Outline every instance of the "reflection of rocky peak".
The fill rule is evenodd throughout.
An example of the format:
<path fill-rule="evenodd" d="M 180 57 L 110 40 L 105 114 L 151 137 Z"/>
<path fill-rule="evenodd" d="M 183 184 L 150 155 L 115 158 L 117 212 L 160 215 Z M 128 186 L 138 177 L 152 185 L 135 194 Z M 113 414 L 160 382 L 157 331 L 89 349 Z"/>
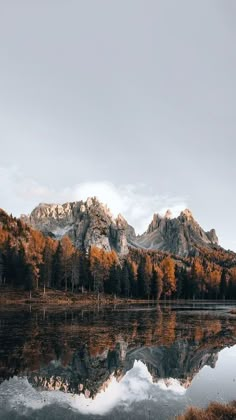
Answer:
<path fill-rule="evenodd" d="M 80 393 L 84 393 L 86 397 L 94 396 L 102 389 L 107 387 L 112 376 L 114 376 L 119 380 L 133 367 L 135 360 L 143 362 L 152 376 L 154 382 L 163 379 L 167 381 L 169 377 L 176 379 L 186 388 L 190 385 L 193 378 L 200 370 L 203 366 L 208 365 L 214 368 L 218 356 L 217 349 L 211 347 L 202 348 L 192 342 L 185 340 L 176 342 L 170 346 L 144 347 L 127 350 L 127 343 L 118 342 L 113 350 L 108 350 L 101 355 L 94 357 L 90 356 L 87 348 L 83 347 L 74 354 L 71 363 L 65 367 L 59 362 L 52 361 L 47 367 L 41 368 L 39 372 L 32 373 L 29 379 L 34 385 L 48 389 L 61 390 L 67 392 Z"/>
<path fill-rule="evenodd" d="M 98 356 L 94 357 L 90 355 L 86 346 L 84 346 L 75 352 L 70 363 L 66 367 L 58 361 L 53 361 L 46 367 L 41 368 L 39 372 L 34 372 L 30 375 L 29 379 L 32 384 L 38 387 L 49 389 L 60 390 L 77 394 L 84 393 L 86 397 L 93 397 L 101 390 L 107 387 L 113 374 L 119 377 L 123 366 L 124 351 L 122 343 L 117 343 L 113 350 L 109 350 Z"/>
<path fill-rule="evenodd" d="M 127 240 L 125 231 L 126 227 L 125 221 L 120 218 L 114 219 L 108 207 L 99 202 L 97 198 L 88 198 L 84 203 L 83 201 L 68 203 L 62 205 L 56 204 L 41 204 L 35 208 L 29 216 L 22 216 L 22 219 L 33 227 L 59 239 L 65 235 L 69 236 L 76 247 L 87 250 L 92 245 L 102 248 L 108 251 L 114 249 L 119 253 L 124 254 L 128 252 Z"/>
<path fill-rule="evenodd" d="M 195 220 L 190 210 L 187 209 L 182 211 L 177 218 L 172 218 L 170 212 L 167 212 L 165 216 L 163 217 L 158 214 L 154 214 L 153 219 L 145 233 L 137 238 L 136 242 L 138 246 L 144 248 L 160 250 L 183 256 L 195 255 L 199 247 L 207 248 L 211 248 L 218 244 L 218 239 L 214 230 L 206 233 Z"/>
<path fill-rule="evenodd" d="M 170 347 L 163 346 L 155 347 L 146 347 L 134 350 L 127 356 L 128 362 L 132 365 L 135 360 L 139 360 L 146 364 L 147 367 L 152 376 L 154 381 L 171 378 L 177 379 L 181 384 L 187 387 L 190 385 L 192 380 L 195 375 L 203 366 L 208 365 L 214 368 L 218 357 L 218 350 L 211 347 L 203 349 L 196 344 L 187 340 L 174 342 Z"/>

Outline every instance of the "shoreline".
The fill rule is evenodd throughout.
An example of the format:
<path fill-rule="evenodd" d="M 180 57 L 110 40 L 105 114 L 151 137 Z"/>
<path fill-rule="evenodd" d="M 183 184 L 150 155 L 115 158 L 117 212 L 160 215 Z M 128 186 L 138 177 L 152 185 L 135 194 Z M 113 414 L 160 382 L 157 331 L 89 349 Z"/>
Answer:
<path fill-rule="evenodd" d="M 46 289 L 44 294 L 44 289 L 35 290 L 30 293 L 29 291 L 19 290 L 2 287 L 0 287 L 0 305 L 42 305 L 57 306 L 61 305 L 66 306 L 95 306 L 99 305 L 103 306 L 118 305 L 124 305 L 147 304 L 151 305 L 164 304 L 194 304 L 192 303 L 201 304 L 201 303 L 208 304 L 226 304 L 224 305 L 236 304 L 236 300 L 222 300 L 194 299 L 196 300 L 188 299 L 163 299 L 156 301 L 145 299 L 137 299 L 121 297 L 116 298 L 110 295 L 101 294 L 92 293 L 94 292 L 75 293 L 51 289 Z"/>

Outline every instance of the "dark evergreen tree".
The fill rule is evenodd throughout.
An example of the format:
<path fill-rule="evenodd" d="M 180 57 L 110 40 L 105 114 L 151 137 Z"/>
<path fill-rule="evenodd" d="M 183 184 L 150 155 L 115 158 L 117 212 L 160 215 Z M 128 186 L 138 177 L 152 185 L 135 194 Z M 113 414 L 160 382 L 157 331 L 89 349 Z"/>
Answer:
<path fill-rule="evenodd" d="M 61 289 L 63 285 L 63 278 L 64 274 L 63 265 L 63 249 L 61 243 L 59 242 L 58 246 L 54 255 L 52 263 L 53 270 L 52 281 L 52 286 L 56 288 Z"/>
<path fill-rule="evenodd" d="M 125 298 L 129 297 L 130 289 L 129 271 L 127 262 L 125 261 L 121 271 L 121 292 L 122 296 L 127 297 Z"/>
<path fill-rule="evenodd" d="M 158 290 L 158 277 L 157 272 L 154 268 L 153 271 L 151 280 L 150 295 L 151 299 L 156 300 L 157 300 Z"/>
<path fill-rule="evenodd" d="M 180 275 L 181 275 L 182 283 L 182 290 L 181 297 L 184 299 L 188 299 L 192 298 L 191 293 L 192 293 L 191 286 L 191 279 L 190 274 L 191 273 L 187 272 L 186 268 L 182 268 Z"/>
<path fill-rule="evenodd" d="M 5 265 L 4 270 L 5 268 L 5 275 L 7 284 L 10 285 L 18 286 L 17 271 L 17 254 L 16 249 L 13 248 L 11 244 L 10 239 L 8 238 L 5 245 Z"/>
<path fill-rule="evenodd" d="M 220 299 L 225 299 L 227 295 L 227 276 L 226 272 L 227 273 L 225 269 L 222 270 L 222 271 L 220 283 L 220 289 L 219 293 L 220 295 Z"/>
<path fill-rule="evenodd" d="M 180 299 L 182 297 L 183 291 L 183 271 L 182 267 L 178 267 L 176 264 L 175 270 L 176 286 L 176 290 L 175 295 L 177 299 Z"/>
<path fill-rule="evenodd" d="M 52 250 L 49 246 L 47 242 L 46 241 L 45 246 L 43 253 L 43 261 L 40 268 L 40 285 L 44 287 L 51 287 L 52 280 L 53 262 L 53 255 Z"/>
<path fill-rule="evenodd" d="M 115 294 L 113 295 L 120 296 L 121 294 L 121 272 L 120 267 L 116 264 L 115 263 L 111 266 L 108 280 L 105 283 L 105 292 L 111 294 Z"/>
<path fill-rule="evenodd" d="M 76 251 L 72 254 L 71 259 L 71 291 L 73 292 L 78 289 L 80 282 L 80 255 L 78 251 Z M 83 286 L 81 283 L 81 288 L 83 292 Z"/>
<path fill-rule="evenodd" d="M 85 253 L 84 252 L 80 252 L 79 255 L 79 271 L 80 275 L 79 286 L 81 289 L 81 291 L 84 291 L 86 289 L 89 291 L 91 291 L 93 282 L 92 276 L 89 269 L 89 263 Z"/>
<path fill-rule="evenodd" d="M 138 297 L 143 298 L 147 298 L 148 294 L 148 291 L 146 279 L 145 260 L 144 258 L 141 258 L 140 262 L 138 266 L 137 280 L 138 288 Z"/>
<path fill-rule="evenodd" d="M 23 269 L 24 275 L 24 282 L 25 290 L 31 291 L 31 290 L 35 289 L 36 285 L 35 286 L 35 281 L 32 268 L 30 265 L 24 265 Z"/>
<path fill-rule="evenodd" d="M 130 296 L 134 298 L 137 297 L 138 293 L 137 282 L 132 264 L 128 263 L 129 278 L 130 288 Z"/>
<path fill-rule="evenodd" d="M 228 299 L 233 300 L 235 300 L 236 298 L 236 284 L 233 278 L 232 277 L 229 279 L 228 286 L 228 290 L 227 295 Z"/>

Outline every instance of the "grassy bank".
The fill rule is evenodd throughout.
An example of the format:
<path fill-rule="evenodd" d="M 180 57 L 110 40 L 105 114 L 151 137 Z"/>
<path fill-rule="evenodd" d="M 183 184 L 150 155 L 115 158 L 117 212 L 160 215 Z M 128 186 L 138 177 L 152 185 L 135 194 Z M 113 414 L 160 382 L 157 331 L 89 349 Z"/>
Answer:
<path fill-rule="evenodd" d="M 30 291 L 19 290 L 2 287 L 0 290 L 0 304 L 36 304 L 59 305 L 95 305 L 99 304 L 104 305 L 128 303 L 144 303 L 149 301 L 120 298 L 115 298 L 110 295 L 99 294 L 84 292 L 86 293 L 73 293 L 69 291 L 63 291 L 51 289 L 39 289 L 29 292 Z"/>
<path fill-rule="evenodd" d="M 150 300 L 125 298 L 121 297 L 116 297 L 109 295 L 85 292 L 83 293 L 73 293 L 69 291 L 58 290 L 49 288 L 47 289 L 40 288 L 31 292 L 20 289 L 11 288 L 2 286 L 4 287 L 0 287 L 0 304 L 5 304 L 9 305 L 14 304 L 29 304 L 64 305 L 95 305 L 99 304 L 104 305 L 131 304 L 150 304 L 155 303 Z M 190 300 L 171 300 L 167 299 L 165 300 L 160 300 L 159 303 L 172 303 L 181 304 L 193 303 L 197 304 L 206 303 L 210 304 L 213 303 L 229 303 L 235 305 L 236 301 Z M 231 308 L 230 313 L 236 316 L 236 309 Z"/>
<path fill-rule="evenodd" d="M 232 420 L 236 419 L 236 401 L 234 401 L 234 402 L 226 404 L 222 404 L 215 402 L 211 403 L 206 409 L 201 409 L 193 407 L 189 408 L 186 413 L 182 415 L 177 417 L 177 420 Z"/>

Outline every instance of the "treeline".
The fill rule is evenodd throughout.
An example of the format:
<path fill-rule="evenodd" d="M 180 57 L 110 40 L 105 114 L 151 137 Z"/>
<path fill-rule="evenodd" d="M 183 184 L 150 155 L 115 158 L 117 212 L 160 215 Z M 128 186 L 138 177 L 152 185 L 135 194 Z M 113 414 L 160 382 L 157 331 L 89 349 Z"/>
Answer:
<path fill-rule="evenodd" d="M 94 281 L 93 291 L 94 290 L 128 298 L 155 299 L 175 298 L 176 299 L 236 299 L 236 268 L 227 269 L 216 265 L 199 257 L 188 259 L 183 263 L 166 254 L 151 253 L 151 255 L 145 251 L 133 251 L 120 263 L 115 253 L 106 253 L 102 250 L 95 248 L 91 248 L 88 258 L 88 266 L 90 270 L 90 275 Z"/>
<path fill-rule="evenodd" d="M 45 236 L 41 233 L 30 228 L 19 220 L 0 212 L 0 283 L 31 290 L 41 287 L 52 288 L 79 293 L 86 291 L 100 293 L 105 293 L 127 298 L 156 299 L 174 298 L 181 299 L 236 299 L 236 267 L 224 266 L 224 260 L 220 260 L 221 264 L 209 255 L 181 260 L 163 253 L 142 251 L 132 249 L 126 257 L 120 259 L 114 251 L 106 252 L 102 249 L 92 246 L 87 253 L 77 250 L 72 244 L 69 238 L 65 236 L 60 242 Z"/>

